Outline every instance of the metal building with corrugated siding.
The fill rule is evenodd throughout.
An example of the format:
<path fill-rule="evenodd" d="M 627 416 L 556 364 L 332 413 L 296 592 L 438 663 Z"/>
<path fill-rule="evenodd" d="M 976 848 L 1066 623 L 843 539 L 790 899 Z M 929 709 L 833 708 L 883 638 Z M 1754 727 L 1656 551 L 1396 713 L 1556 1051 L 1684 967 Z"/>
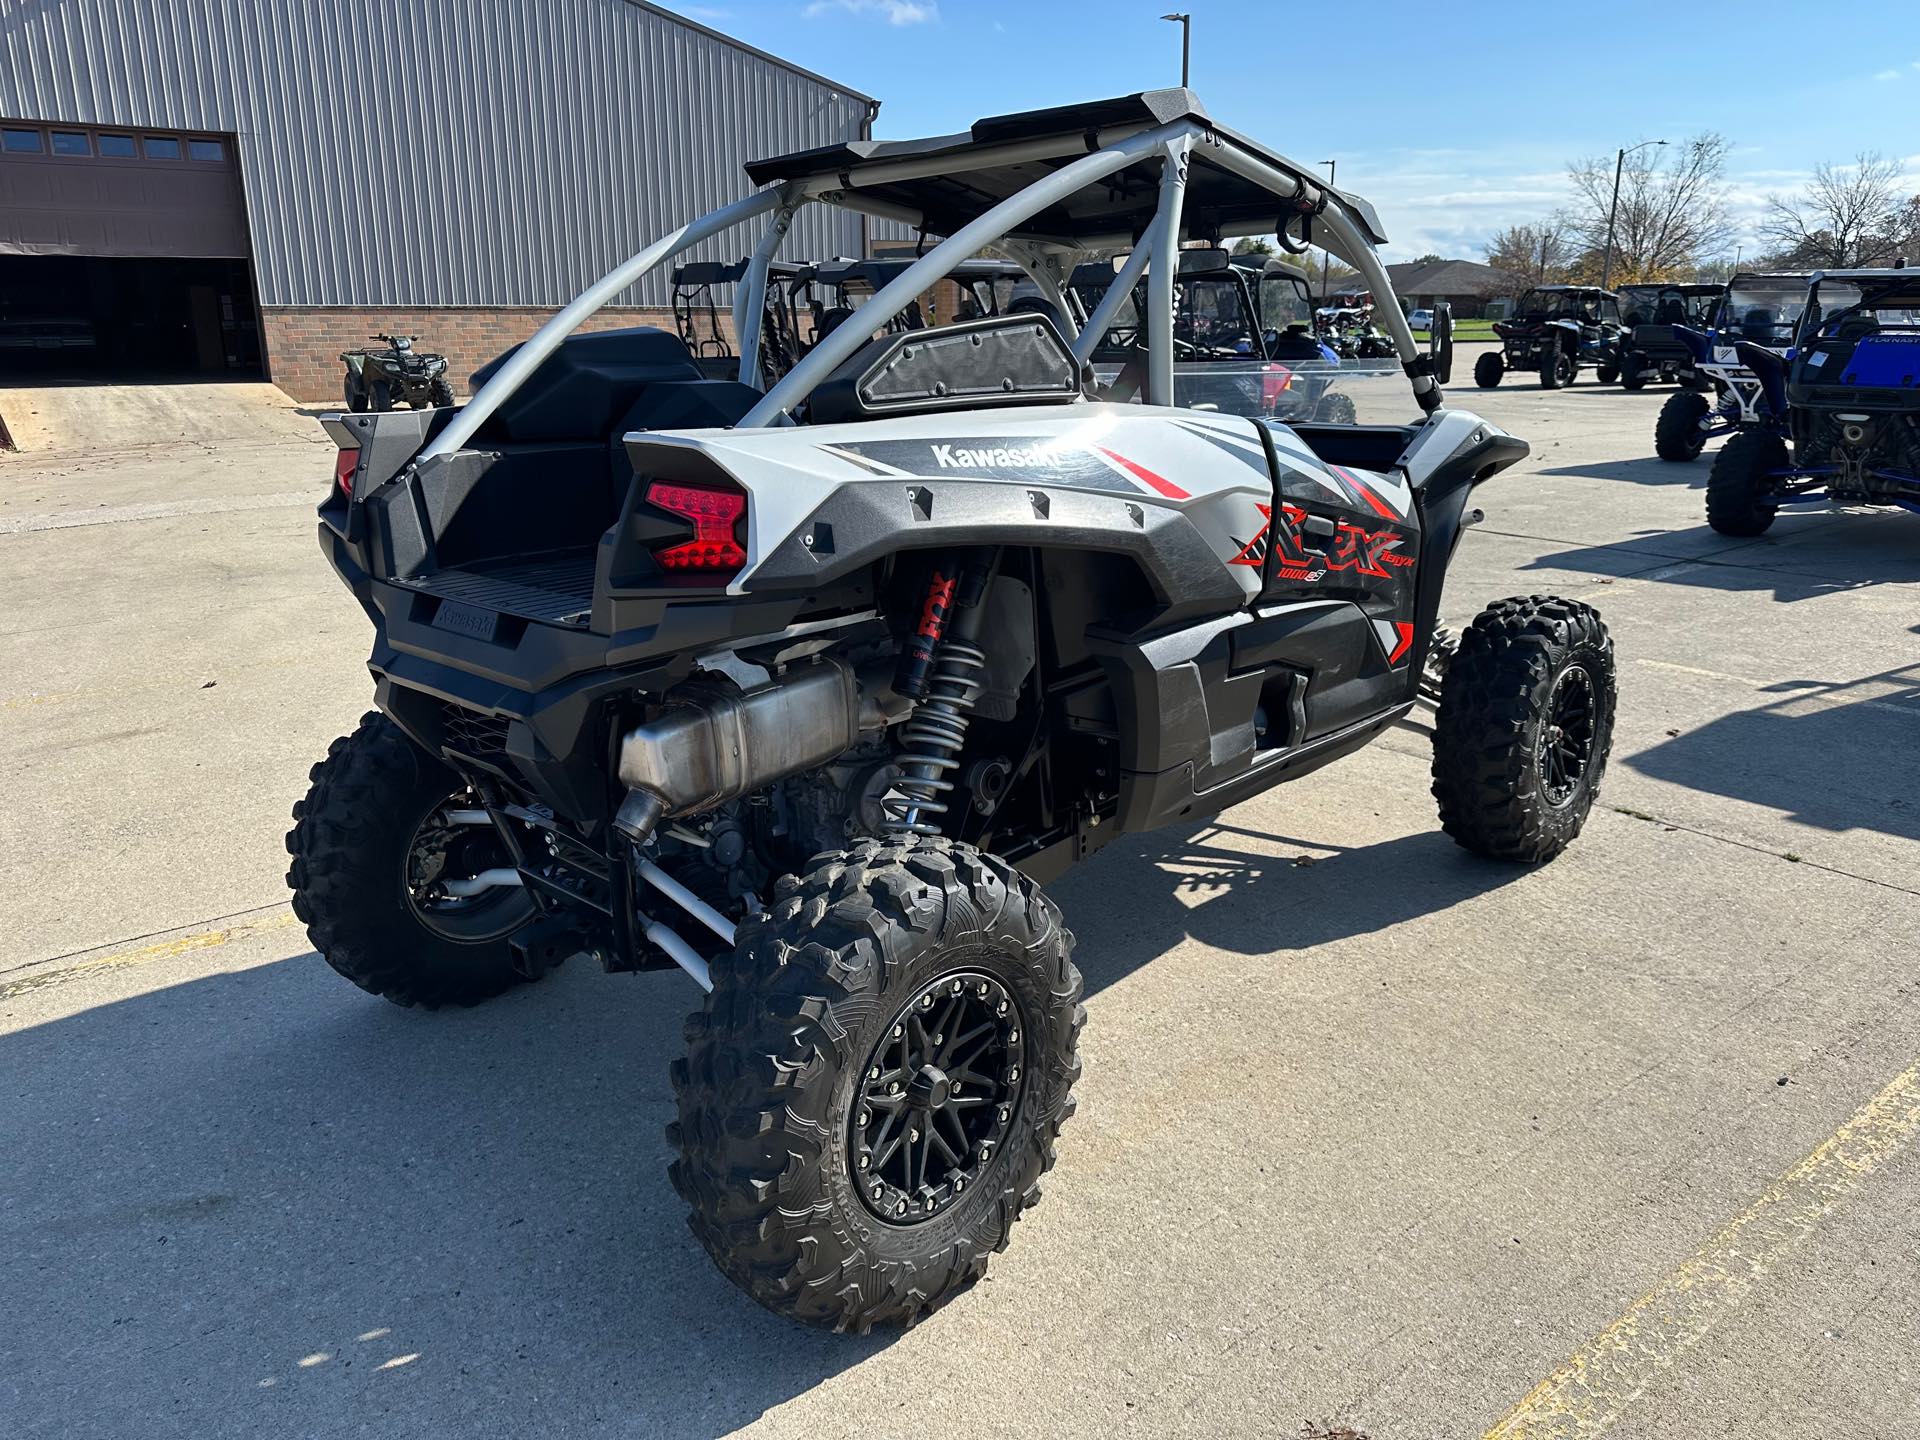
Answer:
<path fill-rule="evenodd" d="M 870 134 L 877 101 L 642 0 L 0 0 L 0 367 L 104 373 L 265 373 L 301 400 L 338 396 L 341 350 L 361 346 L 372 331 L 402 329 L 450 356 L 456 376 L 527 335 L 555 308 L 655 236 L 747 192 L 746 160 Z M 859 219 L 818 205 L 801 213 L 785 253 L 823 257 L 865 253 Z M 667 278 L 656 273 L 600 322 L 627 323 L 668 303 Z M 710 240 L 699 258 L 738 259 L 753 243 L 743 232 Z"/>

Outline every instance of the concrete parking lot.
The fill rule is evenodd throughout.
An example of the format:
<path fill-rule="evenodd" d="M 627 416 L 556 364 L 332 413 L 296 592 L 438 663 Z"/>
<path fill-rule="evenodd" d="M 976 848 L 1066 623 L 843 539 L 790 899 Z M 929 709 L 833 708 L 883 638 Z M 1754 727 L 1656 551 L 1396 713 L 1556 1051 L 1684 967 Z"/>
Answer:
<path fill-rule="evenodd" d="M 1485 488 L 1446 605 L 1456 625 L 1496 595 L 1554 590 L 1596 603 L 1615 632 L 1622 676 L 1617 738 L 1602 801 L 1580 843 L 1537 872 L 1475 861 L 1436 829 L 1422 725 L 1191 830 L 1122 841 L 1055 888 L 1078 935 L 1090 1013 L 1080 1105 L 1046 1195 L 982 1285 L 910 1332 L 850 1340 L 799 1330 L 760 1311 L 711 1270 L 666 1182 L 667 1068 L 696 991 L 677 973 L 606 978 L 581 963 L 474 1012 L 405 1012 L 357 992 L 316 958 L 285 907 L 283 830 L 311 762 L 370 705 L 365 621 L 319 557 L 309 511 L 330 478 L 331 450 L 302 417 L 217 438 L 0 457 L 0 1157 L 0 1433 L 12 1436 L 1180 1435 L 1914 1437 L 1920 1424 L 1920 538 L 1920 518 L 1887 512 L 1787 514 L 1757 542 L 1714 536 L 1701 514 L 1706 468 L 1647 459 L 1662 388 L 1631 396 L 1585 375 L 1571 391 L 1457 388 L 1456 399 L 1533 441 L 1532 458 Z"/>

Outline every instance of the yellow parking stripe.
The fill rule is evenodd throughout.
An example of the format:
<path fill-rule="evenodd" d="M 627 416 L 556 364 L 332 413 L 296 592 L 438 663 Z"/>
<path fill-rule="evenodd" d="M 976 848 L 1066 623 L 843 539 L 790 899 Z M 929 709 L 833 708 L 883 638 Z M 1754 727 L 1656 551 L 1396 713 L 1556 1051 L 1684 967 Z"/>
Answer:
<path fill-rule="evenodd" d="M 24 977 L 0 987 L 0 1000 L 5 1000 L 106 970 L 123 968 L 171 958 L 194 951 L 218 946 L 251 935 L 280 929 L 297 923 L 297 918 L 289 910 L 276 913 L 222 927 L 159 942 L 139 948 L 76 961 L 71 964 Z"/>
<path fill-rule="evenodd" d="M 1683 1264 L 1637 1300 L 1616 1320 L 1532 1391 L 1483 1436 L 1483 1440 L 1560 1440 L 1601 1435 L 1619 1419 L 1625 1407 L 1691 1346 L 1708 1334 L 1862 1179 L 1887 1162 L 1920 1131 L 1920 1063 L 1891 1082 Z"/>

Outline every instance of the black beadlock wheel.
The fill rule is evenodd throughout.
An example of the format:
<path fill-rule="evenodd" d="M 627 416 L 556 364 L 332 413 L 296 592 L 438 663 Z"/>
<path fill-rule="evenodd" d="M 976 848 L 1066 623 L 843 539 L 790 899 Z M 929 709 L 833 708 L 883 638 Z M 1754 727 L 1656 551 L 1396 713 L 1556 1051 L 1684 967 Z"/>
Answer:
<path fill-rule="evenodd" d="M 1563 346 L 1555 345 L 1543 353 L 1539 367 L 1539 378 L 1542 389 L 1555 389 L 1572 385 L 1577 378 L 1578 370 L 1577 360 Z"/>
<path fill-rule="evenodd" d="M 1722 535 L 1744 538 L 1758 537 L 1770 528 L 1777 510 L 1775 472 L 1789 468 L 1788 448 L 1779 436 L 1760 430 L 1745 430 L 1734 433 L 1715 458 L 1706 491 L 1706 515 L 1711 528 Z"/>
<path fill-rule="evenodd" d="M 1481 354 L 1476 360 L 1474 370 L 1474 381 L 1479 388 L 1490 389 L 1498 386 L 1505 372 L 1505 363 L 1503 355 L 1496 351 Z"/>
<path fill-rule="evenodd" d="M 1448 668 L 1434 728 L 1433 787 L 1443 830 L 1462 846 L 1491 857 L 1526 863 L 1549 861 L 1579 834 L 1601 783 L 1610 750 L 1616 699 L 1614 653 L 1611 639 L 1596 610 L 1579 602 L 1535 595 L 1499 601 L 1485 609 L 1466 631 Z"/>
<path fill-rule="evenodd" d="M 320 955 L 338 972 L 361 988 L 404 1006 L 474 1005 L 528 979 L 514 966 L 508 938 L 535 914 L 531 899 L 519 887 L 492 886 L 471 895 L 448 893 L 446 884 L 512 863 L 492 827 L 451 823 L 448 809 L 474 807 L 458 775 L 414 743 L 381 713 L 371 712 L 352 735 L 334 741 L 325 759 L 312 768 L 310 793 L 293 808 L 294 827 L 287 836 L 293 909 Z"/>
<path fill-rule="evenodd" d="M 1656 453 L 1662 460 L 1678 463 L 1690 462 L 1698 457 L 1705 445 L 1703 425 L 1712 408 L 1708 398 L 1692 390 L 1681 390 L 1668 397 L 1662 407 L 1655 426 Z"/>
<path fill-rule="evenodd" d="M 714 961 L 712 994 L 687 1023 L 688 1055 L 672 1067 L 679 1119 L 668 1127 L 673 1185 L 690 1207 L 689 1227 L 723 1273 L 765 1307 L 799 1321 L 848 1331 L 911 1322 L 974 1283 L 1039 1192 L 1079 1074 L 1082 981 L 1071 961 L 1072 940 L 1052 902 L 1013 867 L 964 845 L 933 837 L 862 844 L 816 858 L 804 874 L 780 881 L 771 912 L 742 922 L 734 951 Z"/>

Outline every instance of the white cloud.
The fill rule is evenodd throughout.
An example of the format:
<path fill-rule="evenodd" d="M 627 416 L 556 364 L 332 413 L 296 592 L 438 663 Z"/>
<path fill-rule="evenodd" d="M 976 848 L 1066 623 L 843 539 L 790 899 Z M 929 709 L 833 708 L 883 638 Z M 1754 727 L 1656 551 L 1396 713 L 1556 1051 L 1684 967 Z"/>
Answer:
<path fill-rule="evenodd" d="M 836 13 L 883 18 L 889 25 L 900 26 L 936 22 L 939 17 L 938 5 L 932 0 L 811 0 L 802 13 L 808 19 Z"/>
<path fill-rule="evenodd" d="M 1875 73 L 1874 78 L 1877 82 L 1898 81 L 1904 78 L 1901 70 L 1890 68 Z"/>

